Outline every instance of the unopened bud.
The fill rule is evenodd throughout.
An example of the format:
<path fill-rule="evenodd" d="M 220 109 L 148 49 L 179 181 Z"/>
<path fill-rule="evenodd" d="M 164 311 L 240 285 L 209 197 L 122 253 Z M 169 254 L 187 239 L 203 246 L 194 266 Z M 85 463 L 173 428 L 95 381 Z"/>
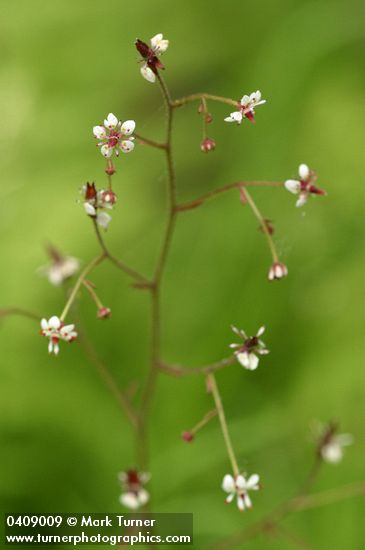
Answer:
<path fill-rule="evenodd" d="M 99 308 L 97 313 L 97 317 L 100 319 L 104 319 L 108 318 L 111 314 L 111 309 L 107 307 L 103 306 L 104 307 Z"/>
<path fill-rule="evenodd" d="M 182 439 L 186 442 L 189 443 L 193 441 L 194 440 L 194 436 L 192 432 L 186 431 L 184 431 L 181 435 Z"/>
<path fill-rule="evenodd" d="M 214 140 L 210 138 L 205 138 L 201 143 L 201 151 L 205 153 L 207 153 L 210 151 L 215 149 L 216 144 Z"/>
<path fill-rule="evenodd" d="M 284 264 L 280 262 L 273 262 L 272 266 L 271 266 L 269 271 L 268 276 L 269 281 L 272 281 L 276 279 L 280 279 L 287 276 L 288 274 L 288 270 L 285 264 Z"/>

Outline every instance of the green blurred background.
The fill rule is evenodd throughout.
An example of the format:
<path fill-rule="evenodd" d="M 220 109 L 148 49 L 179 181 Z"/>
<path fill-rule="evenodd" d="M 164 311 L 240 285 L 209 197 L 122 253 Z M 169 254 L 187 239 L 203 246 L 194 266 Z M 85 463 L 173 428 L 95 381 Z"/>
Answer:
<path fill-rule="evenodd" d="M 235 365 L 219 373 L 218 380 L 241 469 L 260 473 L 265 488 L 256 495 L 252 513 L 240 515 L 234 505 L 225 508 L 220 483 L 229 466 L 217 420 L 211 422 L 191 446 L 181 443 L 180 432 L 193 426 L 212 405 L 201 378 L 159 379 L 151 421 L 151 488 L 154 511 L 194 512 L 196 549 L 249 524 L 296 490 L 311 464 L 313 449 L 309 427 L 313 420 L 339 419 L 342 430 L 355 434 L 355 444 L 338 467 L 325 467 L 316 489 L 325 489 L 364 479 L 365 426 L 363 421 L 364 225 L 365 30 L 363 2 L 279 0 L 254 3 L 233 1 L 139 2 L 80 0 L 1 0 L 1 38 L 0 100 L 2 189 L 0 207 L 1 253 L 1 305 L 19 305 L 48 317 L 61 311 L 65 296 L 35 272 L 46 260 L 43 244 L 50 242 L 86 263 L 99 249 L 78 197 L 78 188 L 88 179 L 104 185 L 104 162 L 96 147 L 90 130 L 111 111 L 123 120 L 133 118 L 141 135 L 162 140 L 165 117 L 158 88 L 141 79 L 133 42 L 137 36 L 145 40 L 162 31 L 169 40 L 165 76 L 174 98 L 199 90 L 237 98 L 259 88 L 268 102 L 257 110 L 257 124 L 228 125 L 222 121 L 229 111 L 224 105 L 209 105 L 214 117 L 209 134 L 217 140 L 217 151 L 204 156 L 199 150 L 201 123 L 194 104 L 177 111 L 174 140 L 179 198 L 184 201 L 237 179 L 283 180 L 295 176 L 298 164 L 305 161 L 319 173 L 319 185 L 328 190 L 328 197 L 310 201 L 303 211 L 294 207 L 295 197 L 280 189 L 254 190 L 253 194 L 264 214 L 276 223 L 276 242 L 291 275 L 283 282 L 271 285 L 265 280 L 270 261 L 265 242 L 249 209 L 241 206 L 235 191 L 180 217 L 163 286 L 163 359 L 194 366 L 227 357 L 231 322 L 253 334 L 263 322 L 267 327 L 266 342 L 271 351 L 254 374 Z M 77 344 L 63 345 L 59 358 L 50 357 L 34 322 L 15 316 L 1 323 L 0 488 L 5 511 L 120 511 L 117 472 L 134 465 L 131 432 L 115 402 Z M 151 275 L 164 224 L 165 198 L 165 163 L 161 152 L 138 146 L 133 154 L 119 158 L 115 180 L 119 200 L 106 240 L 116 254 Z M 91 277 L 113 314 L 109 322 L 96 321 L 94 307 L 84 293 L 80 301 L 81 315 L 98 351 L 122 386 L 143 380 L 148 362 L 149 300 L 145 293 L 129 288 L 127 278 L 106 263 Z M 295 515 L 285 525 L 318 550 L 364 549 L 364 499 L 358 498 Z M 283 539 L 261 537 L 243 546 L 248 549 L 287 549 L 293 546 Z"/>

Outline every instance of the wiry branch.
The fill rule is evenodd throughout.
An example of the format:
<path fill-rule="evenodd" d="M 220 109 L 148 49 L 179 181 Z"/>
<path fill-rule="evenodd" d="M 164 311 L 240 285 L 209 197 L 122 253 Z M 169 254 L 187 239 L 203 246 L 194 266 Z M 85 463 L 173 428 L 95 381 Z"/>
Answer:
<path fill-rule="evenodd" d="M 173 364 L 167 364 L 159 361 L 158 367 L 159 369 L 169 375 L 177 377 L 195 375 L 206 375 L 231 365 L 235 362 L 235 358 L 233 355 L 227 358 L 226 358 L 214 363 L 209 364 L 199 367 L 191 367 L 191 368 L 179 365 Z"/>

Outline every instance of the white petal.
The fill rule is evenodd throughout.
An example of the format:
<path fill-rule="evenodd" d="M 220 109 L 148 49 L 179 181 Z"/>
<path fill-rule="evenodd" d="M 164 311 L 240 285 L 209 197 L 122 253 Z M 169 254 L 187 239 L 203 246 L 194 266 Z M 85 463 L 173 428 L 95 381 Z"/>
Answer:
<path fill-rule="evenodd" d="M 290 192 L 294 194 L 295 194 L 299 193 L 300 189 L 301 186 L 299 181 L 298 180 L 294 180 L 290 179 L 288 180 L 286 180 L 284 184 L 286 189 Z"/>
<path fill-rule="evenodd" d="M 163 35 L 162 33 L 158 33 L 150 39 L 151 47 L 154 48 L 158 43 L 159 42 L 163 39 Z"/>
<path fill-rule="evenodd" d="M 246 352 L 241 352 L 236 355 L 237 359 L 242 366 L 246 368 L 250 368 L 250 363 L 249 354 Z"/>
<path fill-rule="evenodd" d="M 243 119 L 242 113 L 239 111 L 235 111 L 237 112 L 232 112 L 228 118 L 227 116 L 224 120 L 227 122 L 235 122 L 239 124 L 242 122 L 242 117 Z"/>
<path fill-rule="evenodd" d="M 94 126 L 93 129 L 93 133 L 96 138 L 101 140 L 106 138 L 106 132 L 104 126 Z"/>
<path fill-rule="evenodd" d="M 148 81 L 152 83 L 154 83 L 156 79 L 156 76 L 152 70 L 146 65 L 146 64 L 142 66 L 140 70 L 142 76 Z"/>
<path fill-rule="evenodd" d="M 259 359 L 254 353 L 250 353 L 249 356 L 249 365 L 247 368 L 250 370 L 255 370 L 257 367 L 259 363 Z"/>
<path fill-rule="evenodd" d="M 112 113 L 109 113 L 107 117 L 108 118 L 104 120 L 104 126 L 110 129 L 111 129 L 115 128 L 118 124 L 118 120 L 116 116 Z"/>
<path fill-rule="evenodd" d="M 235 495 L 235 493 L 230 493 L 232 494 L 229 494 L 227 498 L 226 497 L 225 501 L 227 504 L 231 503 Z"/>
<path fill-rule="evenodd" d="M 97 214 L 97 223 L 102 227 L 105 229 L 107 228 L 109 224 L 112 219 L 112 217 L 108 214 L 104 212 Z"/>
<path fill-rule="evenodd" d="M 347 446 L 353 444 L 354 439 L 352 435 L 350 434 L 340 434 L 336 436 L 335 435 L 335 439 L 339 445 L 343 446 Z"/>
<path fill-rule="evenodd" d="M 265 326 L 261 326 L 258 331 L 256 336 L 259 337 L 265 332 Z"/>
<path fill-rule="evenodd" d="M 53 353 L 56 355 L 58 355 L 59 351 L 59 344 L 57 343 L 55 343 L 53 347 Z"/>
<path fill-rule="evenodd" d="M 133 510 L 138 509 L 140 505 L 136 494 L 132 492 L 126 492 L 121 495 L 119 500 L 121 504 L 128 508 Z"/>
<path fill-rule="evenodd" d="M 49 319 L 48 323 L 49 327 L 56 330 L 61 326 L 61 322 L 59 318 L 57 316 L 53 316 Z"/>
<path fill-rule="evenodd" d="M 308 166 L 305 164 L 300 164 L 298 172 L 301 179 L 303 180 L 307 180 L 310 174 L 310 170 Z"/>
<path fill-rule="evenodd" d="M 245 107 L 249 105 L 250 101 L 250 96 L 246 95 L 244 95 L 241 100 L 241 105 Z"/>
<path fill-rule="evenodd" d="M 259 480 L 260 479 L 258 474 L 252 474 L 248 479 L 246 484 L 246 488 L 249 490 L 258 490 L 258 486 Z"/>
<path fill-rule="evenodd" d="M 307 202 L 308 194 L 305 192 L 301 193 L 300 194 L 298 200 L 296 202 L 296 207 L 300 207 L 304 205 Z"/>
<path fill-rule="evenodd" d="M 53 344 L 51 340 L 50 339 L 48 346 L 48 352 L 50 355 L 53 351 Z"/>
<path fill-rule="evenodd" d="M 245 507 L 245 501 L 243 496 L 242 495 L 238 495 L 237 498 L 237 505 L 240 511 L 244 511 Z"/>
<path fill-rule="evenodd" d="M 229 474 L 228 474 L 224 476 L 222 484 L 222 488 L 225 492 L 230 493 L 234 493 L 235 491 L 235 482 L 233 476 Z"/>
<path fill-rule="evenodd" d="M 322 457 L 325 461 L 329 463 L 336 464 L 340 462 L 342 460 L 343 456 L 343 452 L 341 446 L 336 443 L 331 442 L 331 443 L 322 447 L 321 452 Z"/>
<path fill-rule="evenodd" d="M 252 507 L 252 503 L 250 498 L 248 494 L 249 493 L 245 493 L 243 499 L 244 497 L 244 501 L 245 505 L 247 508 L 251 508 Z"/>
<path fill-rule="evenodd" d="M 237 488 L 242 490 L 246 488 L 246 481 L 245 477 L 241 474 L 236 477 L 235 483 Z"/>
<path fill-rule="evenodd" d="M 136 126 L 136 124 L 134 120 L 128 120 L 124 122 L 123 123 L 121 127 L 121 131 L 123 135 L 127 135 L 127 136 L 131 135 L 134 131 Z"/>
<path fill-rule="evenodd" d="M 48 323 L 46 319 L 44 317 L 41 321 L 41 328 L 44 330 L 48 330 L 49 326 L 48 328 Z"/>
<path fill-rule="evenodd" d="M 135 146 L 134 142 L 130 140 L 123 140 L 120 144 L 120 149 L 121 149 L 123 153 L 127 153 L 132 152 Z"/>
<path fill-rule="evenodd" d="M 92 206 L 89 202 L 85 202 L 84 205 L 85 212 L 90 216 L 95 217 L 96 215 L 96 211 L 93 205 Z"/>
<path fill-rule="evenodd" d="M 144 489 L 140 489 L 138 492 L 138 498 L 139 506 L 144 506 L 149 500 L 149 493 Z"/>
<path fill-rule="evenodd" d="M 104 157 L 109 158 L 111 157 L 113 152 L 113 148 L 110 147 L 106 144 L 104 144 L 100 149 L 101 153 Z"/>

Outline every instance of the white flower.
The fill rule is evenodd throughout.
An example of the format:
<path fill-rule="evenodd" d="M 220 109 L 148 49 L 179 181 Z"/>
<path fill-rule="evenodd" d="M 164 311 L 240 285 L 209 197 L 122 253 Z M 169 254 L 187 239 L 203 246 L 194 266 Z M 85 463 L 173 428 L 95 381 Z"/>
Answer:
<path fill-rule="evenodd" d="M 97 190 L 94 183 L 88 183 L 84 186 L 83 186 L 81 191 L 84 197 L 84 201 L 83 205 L 87 215 L 96 219 L 96 223 L 106 230 L 112 218 L 109 214 L 99 210 L 102 209 L 112 209 L 117 200 L 116 194 L 111 190 Z"/>
<path fill-rule="evenodd" d="M 340 434 L 334 436 L 328 443 L 322 446 L 321 451 L 321 456 L 326 462 L 334 464 L 338 463 L 342 460 L 343 456 L 343 447 L 351 445 L 353 442 L 353 438 L 351 434 Z"/>
<path fill-rule="evenodd" d="M 256 491 L 260 489 L 259 484 L 259 475 L 253 474 L 247 479 L 241 474 L 235 477 L 229 474 L 224 476 L 222 484 L 222 488 L 228 495 L 225 502 L 230 504 L 236 495 L 237 501 L 237 505 L 240 511 L 242 511 L 253 506 L 249 495 L 249 491 Z"/>
<path fill-rule="evenodd" d="M 343 448 L 352 444 L 353 442 L 353 436 L 350 434 L 337 434 L 337 424 L 332 422 L 325 425 L 319 424 L 316 429 L 319 439 L 318 444 L 318 448 L 320 455 L 324 461 L 333 464 L 339 463 L 343 457 Z"/>
<path fill-rule="evenodd" d="M 134 120 L 128 120 L 122 123 L 117 118 L 113 113 L 109 113 L 107 117 L 104 121 L 104 125 L 93 126 L 93 132 L 94 136 L 98 141 L 98 147 L 100 147 L 101 154 L 106 158 L 110 158 L 114 152 L 118 156 L 120 150 L 125 153 L 132 151 L 134 147 L 134 137 L 132 136 L 136 125 Z"/>
<path fill-rule="evenodd" d="M 260 338 L 265 330 L 264 326 L 260 327 L 256 335 L 248 337 L 244 331 L 232 326 L 232 330 L 243 339 L 243 343 L 235 344 L 231 344 L 230 347 L 235 349 L 234 353 L 239 363 L 245 368 L 249 370 L 254 370 L 258 367 L 259 361 L 258 355 L 267 355 L 269 352 L 264 343 Z"/>
<path fill-rule="evenodd" d="M 159 55 L 165 52 L 168 48 L 169 44 L 169 40 L 165 39 L 163 39 L 163 35 L 164 34 L 160 33 L 153 36 L 150 40 L 151 47 L 155 54 L 155 55 Z"/>
<path fill-rule="evenodd" d="M 51 259 L 51 261 L 48 265 L 40 267 L 38 271 L 46 276 L 51 284 L 57 286 L 61 284 L 66 280 L 74 275 L 79 270 L 79 260 L 70 256 L 64 256 L 53 246 L 49 245 L 47 248 L 47 252 Z"/>
<path fill-rule="evenodd" d="M 122 485 L 123 491 L 119 499 L 122 505 L 130 509 L 135 510 L 145 505 L 149 500 L 149 494 L 143 486 L 146 483 L 150 480 L 150 474 L 143 472 L 139 472 L 135 470 L 130 470 L 126 472 L 120 472 L 118 477 Z"/>
<path fill-rule="evenodd" d="M 281 262 L 275 261 L 271 266 L 269 271 L 268 276 L 269 281 L 278 280 L 287 276 L 288 274 L 288 270 L 286 265 Z"/>
<path fill-rule="evenodd" d="M 254 122 L 255 110 L 256 107 L 265 103 L 267 101 L 262 99 L 261 93 L 258 89 L 258 91 L 254 92 L 249 95 L 244 95 L 238 105 L 239 110 L 231 113 L 227 118 L 223 119 L 228 122 L 235 122 L 241 124 L 243 118 L 247 118 L 252 122 Z"/>
<path fill-rule="evenodd" d="M 314 184 L 317 178 L 315 172 L 311 170 L 306 164 L 300 164 L 298 170 L 299 178 L 298 180 L 290 179 L 286 180 L 284 184 L 286 189 L 290 192 L 294 194 L 300 194 L 296 202 L 296 206 L 299 207 L 303 206 L 307 202 L 309 195 L 323 195 L 321 196 L 328 194 L 323 190 L 318 188 Z"/>
<path fill-rule="evenodd" d="M 59 341 L 63 340 L 67 342 L 73 342 L 77 337 L 77 332 L 74 330 L 75 326 L 74 324 L 66 325 L 56 316 L 52 316 L 48 321 L 44 317 L 41 321 L 41 334 L 49 339 L 48 352 L 57 355 L 59 352 Z"/>
<path fill-rule="evenodd" d="M 163 39 L 163 35 L 160 33 L 152 37 L 149 45 L 138 38 L 135 43 L 135 44 L 138 51 L 141 55 L 144 61 L 144 63 L 140 70 L 142 76 L 149 82 L 154 83 L 156 79 L 156 75 L 158 74 L 158 69 L 164 69 L 164 66 L 159 59 L 158 56 L 164 53 L 167 49 L 169 45 L 169 41 L 167 39 Z"/>

